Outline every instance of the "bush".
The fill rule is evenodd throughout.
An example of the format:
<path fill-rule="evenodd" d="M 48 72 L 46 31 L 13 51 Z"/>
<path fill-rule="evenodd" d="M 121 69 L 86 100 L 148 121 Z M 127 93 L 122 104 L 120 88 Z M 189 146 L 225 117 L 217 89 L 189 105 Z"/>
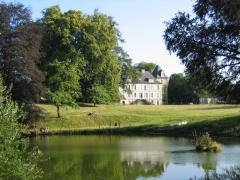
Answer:
<path fill-rule="evenodd" d="M 10 95 L 6 89 L 2 84 L 2 80 L 0 77 L 0 179 L 15 179 L 22 180 L 35 179 L 40 177 L 42 172 L 37 166 L 36 160 L 37 162 L 40 152 L 36 149 L 30 149 L 28 139 L 22 137 L 21 134 L 23 127 L 18 121 L 24 117 L 25 115 L 19 106 L 14 102 L 10 99 Z"/>
<path fill-rule="evenodd" d="M 90 91 L 90 97 L 92 104 L 93 102 L 95 107 L 95 104 L 108 104 L 111 100 L 111 99 L 106 89 L 101 85 L 93 85 L 93 86 Z"/>
<path fill-rule="evenodd" d="M 197 152 L 198 151 L 199 151 L 216 152 L 221 151 L 221 145 L 217 143 L 218 142 L 212 140 L 212 139 L 208 133 L 205 133 L 205 134 L 198 136 L 197 135 L 195 142 Z"/>

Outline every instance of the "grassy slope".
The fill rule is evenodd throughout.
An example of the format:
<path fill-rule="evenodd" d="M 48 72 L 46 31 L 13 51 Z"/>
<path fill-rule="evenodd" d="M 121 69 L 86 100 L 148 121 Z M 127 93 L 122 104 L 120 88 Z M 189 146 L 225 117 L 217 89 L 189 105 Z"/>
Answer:
<path fill-rule="evenodd" d="M 212 134 L 219 134 L 235 136 L 240 136 L 240 106 L 232 105 L 166 105 L 162 106 L 142 105 L 100 105 L 97 107 L 91 107 L 65 108 L 61 110 L 62 114 L 62 118 L 60 119 L 56 118 L 56 108 L 51 105 L 37 105 L 42 108 L 43 108 L 48 115 L 48 117 L 44 120 L 37 122 L 37 127 L 44 127 L 48 129 L 48 131 L 55 132 L 60 131 L 79 130 L 99 129 L 109 128 L 114 126 L 116 122 L 120 124 L 121 130 L 129 133 L 129 131 L 149 134 L 153 133 L 176 134 L 189 134 L 195 129 L 198 131 L 209 131 L 214 133 Z M 185 126 L 170 126 L 183 121 L 187 121 L 189 123 Z M 91 117 L 87 116 L 89 112 L 93 112 L 95 114 Z M 117 132 L 120 128 L 114 128 Z"/>

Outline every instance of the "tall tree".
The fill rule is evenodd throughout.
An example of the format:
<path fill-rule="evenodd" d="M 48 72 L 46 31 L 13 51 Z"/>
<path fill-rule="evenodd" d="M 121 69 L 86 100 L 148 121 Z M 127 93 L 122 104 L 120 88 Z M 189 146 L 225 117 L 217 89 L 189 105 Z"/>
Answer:
<path fill-rule="evenodd" d="M 57 115 L 59 119 L 60 117 L 60 107 L 66 105 L 74 106 L 76 98 L 78 97 L 80 92 L 79 79 L 78 71 L 76 66 L 69 60 L 61 61 L 56 60 L 51 64 L 50 64 L 48 69 L 49 69 L 48 73 L 47 86 L 49 89 L 49 98 L 50 102 L 57 106 Z"/>
<path fill-rule="evenodd" d="M 95 11 L 94 14 L 86 17 L 86 23 L 84 28 L 83 33 L 80 37 L 82 43 L 81 43 L 79 48 L 82 50 L 82 53 L 87 62 L 85 70 L 85 75 L 83 81 L 81 81 L 82 86 L 84 83 L 83 94 L 83 99 L 89 99 L 87 92 L 91 89 L 92 85 L 95 84 L 103 85 L 111 97 L 111 101 L 119 101 L 119 94 L 118 90 L 120 82 L 121 68 L 121 63 L 118 58 L 118 54 L 116 53 L 115 49 L 118 45 L 119 40 L 119 33 L 117 29 L 117 25 L 112 18 L 104 14 Z"/>
<path fill-rule="evenodd" d="M 192 102 L 196 102 L 198 101 L 198 97 L 197 94 L 194 89 L 189 82 L 187 77 L 186 77 L 182 74 L 172 74 L 170 77 L 169 83 L 168 86 L 168 103 L 171 104 L 186 104 Z"/>
<path fill-rule="evenodd" d="M 39 151 L 36 149 L 29 148 L 29 139 L 21 136 L 23 127 L 18 121 L 24 117 L 24 114 L 21 109 L 17 104 L 17 103 L 11 100 L 10 95 L 6 87 L 4 87 L 2 82 L 2 78 L 0 76 L 0 179 L 20 179 L 18 180 L 25 179 L 23 180 L 38 179 L 42 174 L 42 172 L 37 165 L 37 161 L 39 157 Z"/>
<path fill-rule="evenodd" d="M 43 73 L 39 70 L 38 66 L 40 55 L 40 47 L 42 35 L 42 31 L 40 26 L 32 21 L 31 17 L 31 13 L 29 9 L 18 3 L 15 4 L 11 3 L 8 4 L 1 1 L 0 6 L 0 72 L 2 75 L 4 81 L 8 87 L 12 86 L 12 95 L 13 99 L 22 102 L 34 102 L 38 101 L 40 97 L 43 92 L 43 88 L 42 83 L 44 79 Z"/>
<path fill-rule="evenodd" d="M 203 87 L 221 96 L 227 96 L 232 95 L 239 100 L 240 100 L 240 41 L 240 0 L 197 0 L 194 6 L 195 17 L 191 17 L 188 13 L 179 12 L 172 20 L 168 22 L 164 37 L 168 51 L 176 53 L 186 67 L 186 72 L 194 81 L 199 83 Z"/>
<path fill-rule="evenodd" d="M 43 12 L 43 18 L 39 20 L 39 24 L 41 24 L 45 30 L 42 43 L 42 49 L 45 55 L 42 59 L 41 68 L 47 72 L 48 65 L 52 63 L 57 59 L 62 61 L 69 60 L 78 66 L 79 72 L 79 76 L 81 76 L 83 68 L 84 68 L 86 63 L 78 46 L 82 43 L 78 37 L 82 30 L 82 27 L 85 22 L 85 18 L 83 14 L 79 11 L 75 11 L 71 10 L 63 14 L 58 6 L 54 6 L 47 9 Z"/>
<path fill-rule="evenodd" d="M 138 75 L 136 70 L 133 66 L 132 64 L 132 60 L 128 54 L 128 53 L 124 51 L 122 47 L 119 46 L 115 48 L 115 52 L 118 54 L 118 58 L 120 61 L 122 66 L 121 69 L 121 77 L 120 86 L 124 88 L 125 88 L 125 86 L 129 80 L 133 82 L 137 80 Z"/>
<path fill-rule="evenodd" d="M 41 66 L 47 74 L 48 72 L 48 64 L 52 63 L 56 59 L 63 61 L 67 58 L 78 67 L 78 74 L 82 93 L 81 100 L 90 101 L 89 92 L 94 84 L 102 85 L 107 91 L 113 102 L 119 100 L 118 89 L 120 81 L 121 67 L 121 63 L 115 50 L 118 45 L 119 40 L 119 33 L 116 27 L 116 23 L 112 19 L 112 18 L 96 11 L 93 15 L 84 15 L 79 11 L 69 11 L 65 13 L 61 12 L 58 6 L 50 7 L 44 12 L 44 16 L 40 21 L 46 29 L 43 42 L 43 49 L 46 55 Z"/>

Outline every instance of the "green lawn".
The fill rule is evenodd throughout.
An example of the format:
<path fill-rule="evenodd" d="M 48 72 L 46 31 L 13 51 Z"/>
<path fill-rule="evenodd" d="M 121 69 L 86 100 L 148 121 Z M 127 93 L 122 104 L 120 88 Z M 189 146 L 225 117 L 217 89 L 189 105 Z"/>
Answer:
<path fill-rule="evenodd" d="M 114 129 L 119 129 L 119 124 L 121 129 L 127 128 L 130 132 L 132 127 L 132 129 L 142 127 L 141 131 L 148 131 L 157 133 L 159 132 L 172 131 L 181 133 L 181 130 L 188 129 L 187 134 L 194 129 L 201 131 L 207 130 L 208 131 L 214 131 L 216 135 L 219 133 L 239 136 L 240 132 L 240 105 L 164 105 L 160 106 L 148 105 L 125 105 L 116 104 L 112 105 L 100 105 L 97 107 L 92 107 L 87 105 L 74 108 L 67 107 L 61 109 L 62 118 L 58 119 L 56 113 L 56 108 L 51 105 L 36 105 L 41 108 L 42 108 L 47 115 L 46 119 L 37 122 L 37 127 L 46 127 L 49 132 L 82 130 L 97 129 Z M 183 121 L 187 121 L 187 125 L 179 126 L 175 124 Z M 93 115 L 89 117 L 88 113 L 93 113 Z M 115 127 L 116 123 L 118 128 Z"/>

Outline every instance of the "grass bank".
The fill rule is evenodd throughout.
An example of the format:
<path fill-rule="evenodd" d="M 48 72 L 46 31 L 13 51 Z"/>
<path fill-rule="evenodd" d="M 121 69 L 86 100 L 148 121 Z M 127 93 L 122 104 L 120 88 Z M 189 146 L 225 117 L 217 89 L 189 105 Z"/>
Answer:
<path fill-rule="evenodd" d="M 240 137 L 240 105 L 164 105 L 160 106 L 148 105 L 124 105 L 116 104 L 114 105 L 100 105 L 96 107 L 93 107 L 89 105 L 85 105 L 75 108 L 66 107 L 61 110 L 62 117 L 60 119 L 56 117 L 56 108 L 51 105 L 36 105 L 41 108 L 42 108 L 47 117 L 36 122 L 36 128 L 29 130 L 34 133 L 38 132 L 40 128 L 46 128 L 48 134 L 125 134 L 148 135 L 159 135 L 182 136 L 191 136 L 193 131 L 202 132 L 208 132 L 212 135 L 221 136 L 231 136 Z"/>

